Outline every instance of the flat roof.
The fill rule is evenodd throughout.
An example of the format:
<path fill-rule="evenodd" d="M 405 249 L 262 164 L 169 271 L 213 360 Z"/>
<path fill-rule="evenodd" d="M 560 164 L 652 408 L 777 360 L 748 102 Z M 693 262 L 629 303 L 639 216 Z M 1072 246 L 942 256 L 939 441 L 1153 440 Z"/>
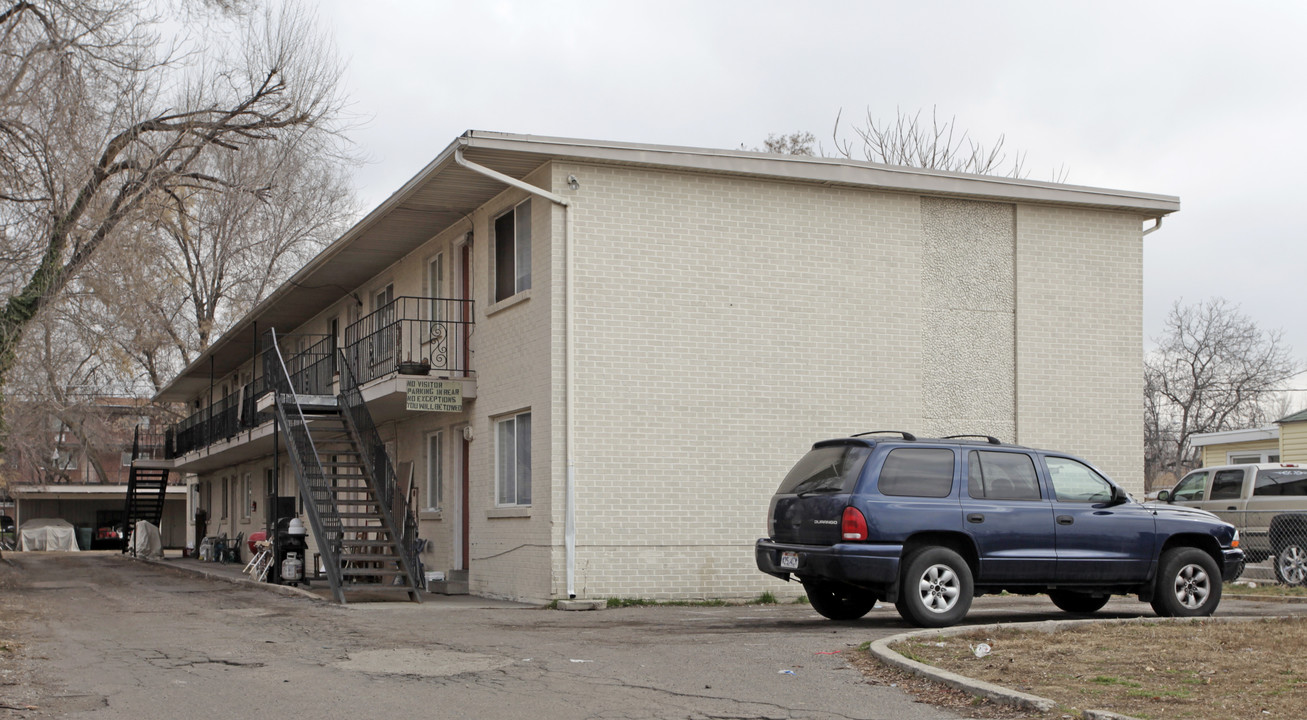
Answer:
<path fill-rule="evenodd" d="M 507 188 L 501 183 L 457 165 L 453 158 L 459 149 L 467 159 L 518 179 L 551 162 L 572 161 L 753 177 L 976 200 L 1075 206 L 1138 213 L 1142 218 L 1158 218 L 1180 210 L 1179 198 L 1172 196 L 896 166 L 847 159 L 773 154 L 760 152 L 575 139 L 470 130 L 457 138 L 423 169 L 247 313 L 156 394 L 155 401 L 184 401 L 205 389 L 211 376 L 225 377 L 253 356 L 258 334 L 271 327 L 285 332 L 295 329 L 445 229 L 465 221 L 473 211 Z"/>
<path fill-rule="evenodd" d="M 1259 428 L 1245 429 L 1192 435 L 1189 440 L 1189 446 L 1194 447 L 1202 447 L 1211 445 L 1247 442 L 1278 439 L 1280 435 L 1280 428 L 1272 425 Z"/>

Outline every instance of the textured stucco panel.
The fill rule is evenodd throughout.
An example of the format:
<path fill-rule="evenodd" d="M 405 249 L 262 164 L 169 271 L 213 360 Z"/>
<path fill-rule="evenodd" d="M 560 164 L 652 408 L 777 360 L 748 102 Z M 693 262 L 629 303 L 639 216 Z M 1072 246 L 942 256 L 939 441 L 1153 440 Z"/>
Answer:
<path fill-rule="evenodd" d="M 932 198 L 921 198 L 923 277 L 922 363 L 923 367 L 922 402 L 925 425 L 919 430 L 928 436 L 967 433 L 989 434 L 1011 442 L 1015 434 L 1015 383 L 1014 314 L 1016 298 L 1014 269 L 1015 235 L 1013 205 Z"/>

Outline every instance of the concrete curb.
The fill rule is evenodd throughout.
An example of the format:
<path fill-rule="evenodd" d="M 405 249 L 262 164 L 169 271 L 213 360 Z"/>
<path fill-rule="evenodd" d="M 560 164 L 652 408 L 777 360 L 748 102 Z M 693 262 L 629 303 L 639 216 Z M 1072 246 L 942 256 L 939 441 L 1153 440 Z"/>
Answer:
<path fill-rule="evenodd" d="M 122 555 L 127 559 L 163 568 L 179 573 L 198 576 L 213 580 L 227 582 L 234 585 L 251 587 L 291 597 L 303 598 L 319 602 L 329 602 L 327 599 L 302 588 L 281 585 L 273 583 L 257 582 L 249 578 L 228 576 L 223 574 L 207 572 L 201 568 L 173 565 L 164 560 L 152 559 L 128 555 Z"/>
<path fill-rule="evenodd" d="M 1145 617 L 1107 620 L 1090 619 L 963 626 L 907 632 L 876 640 L 868 647 L 871 654 L 883 663 L 971 694 L 984 697 L 997 703 L 1047 713 L 1059 705 L 1056 701 L 971 678 L 909 659 L 890 649 L 891 644 L 918 638 L 943 637 L 980 632 L 1015 629 L 1050 633 L 1086 624 L 1123 623 L 1143 623 L 1246 622 L 1276 619 L 1272 617 L 1236 616 L 1232 617 L 1178 618 Z M 1137 720 L 1136 718 L 1107 711 L 1090 709 L 1082 711 L 1085 720 Z"/>

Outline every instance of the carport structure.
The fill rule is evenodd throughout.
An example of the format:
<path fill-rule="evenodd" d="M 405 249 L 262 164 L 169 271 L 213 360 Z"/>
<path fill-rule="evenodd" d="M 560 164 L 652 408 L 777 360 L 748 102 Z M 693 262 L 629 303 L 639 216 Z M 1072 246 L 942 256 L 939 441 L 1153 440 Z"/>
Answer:
<path fill-rule="evenodd" d="M 61 518 L 78 527 L 96 528 L 98 511 L 123 512 L 128 486 L 124 484 L 86 485 L 16 485 L 12 490 L 15 502 L 15 521 L 20 528 L 27 519 L 42 518 Z M 160 532 L 163 546 L 173 548 L 185 546 L 187 532 L 186 487 L 181 485 L 169 485 L 167 489 Z"/>

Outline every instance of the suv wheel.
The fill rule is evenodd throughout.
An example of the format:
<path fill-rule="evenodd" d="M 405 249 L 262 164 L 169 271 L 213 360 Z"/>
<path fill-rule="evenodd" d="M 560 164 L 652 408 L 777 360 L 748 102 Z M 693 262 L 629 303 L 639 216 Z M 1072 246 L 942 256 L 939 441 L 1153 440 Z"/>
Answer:
<path fill-rule="evenodd" d="M 1307 584 L 1307 545 L 1300 540 L 1294 539 L 1285 544 L 1274 559 L 1274 568 L 1277 579 L 1282 583 L 1289 585 L 1300 585 Z"/>
<path fill-rule="evenodd" d="M 1222 582 L 1218 566 L 1208 554 L 1199 549 L 1188 547 L 1178 547 L 1166 551 L 1161 558 L 1159 575 L 1151 604 L 1157 615 L 1165 617 L 1195 617 L 1212 615 L 1221 598 Z"/>
<path fill-rule="evenodd" d="M 1050 590 L 1048 594 L 1055 606 L 1064 611 L 1075 614 L 1090 614 L 1099 610 L 1107 603 L 1109 598 L 1107 595 L 1095 596 L 1080 592 L 1065 590 Z"/>
<path fill-rule="evenodd" d="M 832 620 L 854 620 L 862 617 L 873 608 L 877 600 L 873 593 L 848 586 L 811 580 L 804 580 L 803 585 L 812 608 L 821 615 Z"/>
<path fill-rule="evenodd" d="M 901 616 L 910 623 L 922 627 L 943 627 L 955 624 L 961 620 L 969 609 L 973 595 L 973 580 L 970 568 L 959 554 L 945 547 L 927 547 L 916 552 L 907 558 L 896 608 Z"/>

